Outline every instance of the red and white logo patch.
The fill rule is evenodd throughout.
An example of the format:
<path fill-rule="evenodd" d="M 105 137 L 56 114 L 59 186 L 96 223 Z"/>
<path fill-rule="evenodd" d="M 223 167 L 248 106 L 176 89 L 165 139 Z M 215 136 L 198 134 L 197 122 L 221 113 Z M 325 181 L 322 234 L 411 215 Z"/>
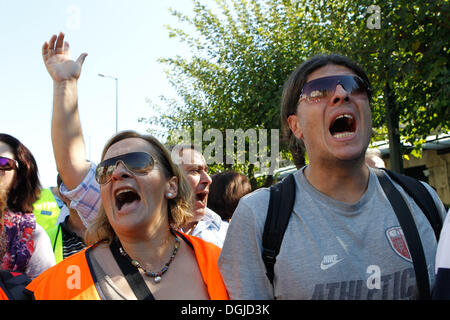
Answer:
<path fill-rule="evenodd" d="M 410 262 L 412 262 L 411 256 L 402 230 L 401 227 L 393 227 L 386 230 L 386 236 L 394 252 L 404 259 Z"/>

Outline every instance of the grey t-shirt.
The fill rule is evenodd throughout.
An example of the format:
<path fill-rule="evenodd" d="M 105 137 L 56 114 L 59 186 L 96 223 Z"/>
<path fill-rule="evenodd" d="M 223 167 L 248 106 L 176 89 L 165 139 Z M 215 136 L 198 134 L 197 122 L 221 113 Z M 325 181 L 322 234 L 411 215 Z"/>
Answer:
<path fill-rule="evenodd" d="M 337 201 L 321 193 L 310 184 L 304 176 L 303 168 L 295 173 L 296 187 L 296 197 L 293 210 L 274 269 L 275 273 L 274 286 L 271 285 L 265 274 L 266 270 L 261 257 L 262 247 L 262 235 L 267 212 L 270 192 L 268 188 L 260 189 L 242 198 L 233 216 L 219 260 L 219 267 L 231 299 L 389 299 L 414 299 L 416 287 L 414 270 L 404 237 L 395 214 L 374 173 L 370 170 L 368 189 L 357 203 L 349 204 Z M 425 252 L 431 285 L 434 281 L 434 259 L 436 251 L 436 239 L 432 228 L 419 208 L 414 202 L 398 185 L 394 183 L 406 199 L 415 219 Z M 445 216 L 445 209 L 434 190 L 426 184 L 427 189 L 431 192 L 441 214 Z"/>

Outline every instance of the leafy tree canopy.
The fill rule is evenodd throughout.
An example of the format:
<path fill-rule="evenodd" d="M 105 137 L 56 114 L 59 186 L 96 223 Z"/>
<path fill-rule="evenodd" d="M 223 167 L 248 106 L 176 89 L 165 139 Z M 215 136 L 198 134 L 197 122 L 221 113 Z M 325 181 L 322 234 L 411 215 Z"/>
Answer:
<path fill-rule="evenodd" d="M 279 108 L 283 84 L 291 72 L 307 58 L 320 53 L 339 53 L 348 56 L 358 62 L 367 71 L 375 93 L 372 105 L 374 129 L 378 133 L 373 139 L 386 139 L 388 130 L 395 130 L 386 126 L 388 116 L 393 115 L 403 139 L 420 150 L 420 146 L 426 136 L 433 132 L 449 130 L 450 116 L 447 106 L 450 100 L 449 91 L 449 16 L 450 10 L 448 0 L 429 1 L 417 0 L 401 0 L 383 1 L 374 7 L 372 1 L 269 0 L 215 0 L 215 5 L 208 6 L 197 0 L 193 0 L 193 13 L 184 13 L 171 9 L 172 14 L 177 17 L 185 29 L 168 26 L 169 36 L 185 43 L 190 51 L 190 57 L 177 56 L 161 58 L 160 62 L 167 66 L 167 76 L 177 93 L 178 99 L 162 97 L 160 102 L 151 106 L 157 109 L 162 106 L 170 112 L 141 120 L 162 126 L 172 133 L 177 129 L 193 130 L 195 121 L 202 121 L 203 130 L 215 128 L 224 133 L 226 129 L 280 129 Z M 281 145 L 282 154 L 289 158 L 285 146 Z M 239 170 L 250 175 L 247 165 Z M 388 101 L 392 114 L 385 113 Z"/>

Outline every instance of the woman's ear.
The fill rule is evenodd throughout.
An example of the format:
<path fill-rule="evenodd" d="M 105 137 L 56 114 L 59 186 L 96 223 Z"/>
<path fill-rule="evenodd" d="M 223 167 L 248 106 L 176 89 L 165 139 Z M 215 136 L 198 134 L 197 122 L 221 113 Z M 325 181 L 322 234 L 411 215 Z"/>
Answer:
<path fill-rule="evenodd" d="M 290 115 L 287 120 L 290 128 L 293 133 L 298 139 L 302 139 L 303 137 L 303 132 L 299 122 L 298 116 L 295 114 L 291 115 Z"/>
<path fill-rule="evenodd" d="M 174 176 L 167 181 L 166 190 L 166 197 L 169 199 L 175 199 L 178 193 L 178 177 Z"/>

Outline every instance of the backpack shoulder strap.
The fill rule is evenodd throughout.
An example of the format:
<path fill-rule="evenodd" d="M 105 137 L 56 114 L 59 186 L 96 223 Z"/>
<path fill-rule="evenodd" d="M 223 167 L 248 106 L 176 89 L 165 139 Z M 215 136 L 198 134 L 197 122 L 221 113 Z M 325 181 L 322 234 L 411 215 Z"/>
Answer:
<path fill-rule="evenodd" d="M 401 186 L 414 200 L 421 210 L 425 215 L 430 223 L 434 231 L 437 240 L 439 240 L 440 232 L 442 228 L 442 220 L 439 214 L 434 200 L 430 194 L 425 186 L 418 180 L 408 176 L 403 175 L 384 169 L 383 169 L 389 176 L 393 180 Z"/>
<path fill-rule="evenodd" d="M 279 253 L 284 234 L 287 227 L 294 204 L 295 198 L 295 180 L 293 174 L 290 174 L 280 182 L 274 185 L 270 189 L 270 198 L 267 216 L 265 222 L 262 240 L 263 251 L 262 258 L 266 267 L 266 274 L 272 284 L 273 283 L 274 275 L 274 266 L 276 261 L 276 257 Z"/>

